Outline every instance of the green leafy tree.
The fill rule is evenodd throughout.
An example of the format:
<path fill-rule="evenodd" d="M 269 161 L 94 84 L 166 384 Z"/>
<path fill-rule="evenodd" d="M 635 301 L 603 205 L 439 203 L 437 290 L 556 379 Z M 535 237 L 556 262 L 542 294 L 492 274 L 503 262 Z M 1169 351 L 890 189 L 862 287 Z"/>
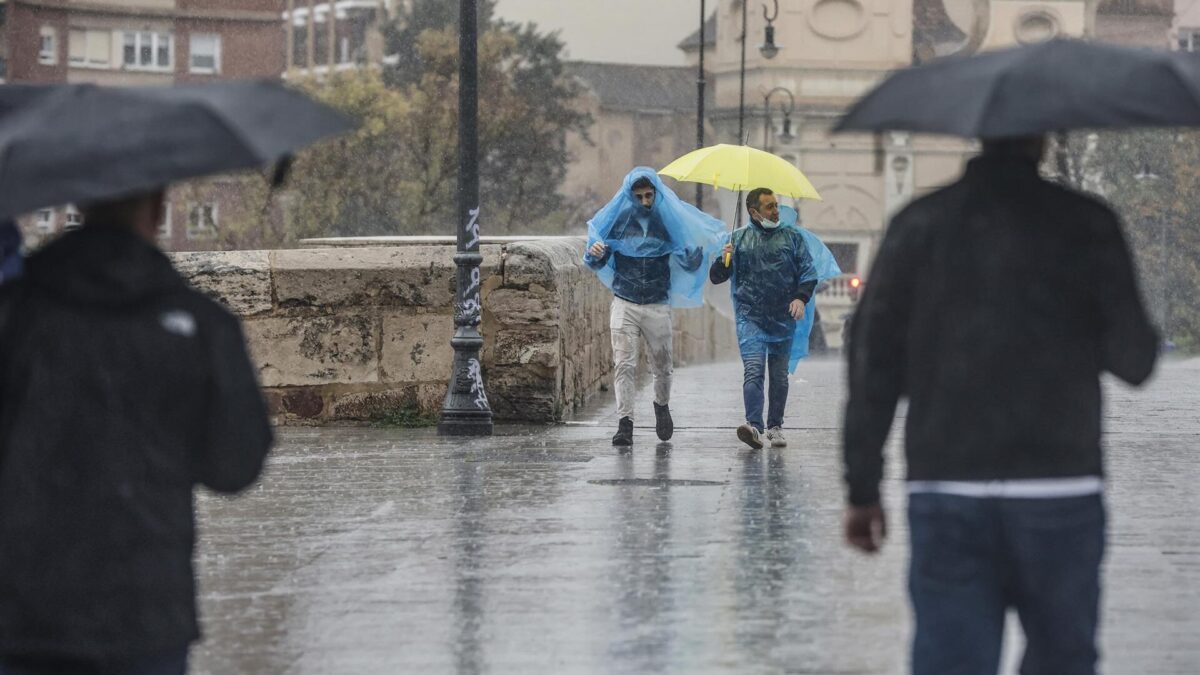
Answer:
<path fill-rule="evenodd" d="M 439 0 L 417 0 L 385 31 L 397 63 L 381 72 L 366 69 L 298 83 L 309 94 L 361 120 L 359 131 L 305 151 L 297 158 L 287 190 L 287 240 L 319 236 L 451 234 L 457 217 L 458 48 L 457 5 Z M 481 221 L 486 234 L 560 231 L 566 218 L 558 191 L 570 160 L 565 144 L 567 131 L 585 132 L 591 118 L 573 108 L 579 86 L 566 75 L 560 56 L 564 46 L 555 35 L 540 34 L 533 25 L 519 26 L 492 20 L 493 3 L 485 0 L 480 7 L 479 61 Z"/>
<path fill-rule="evenodd" d="M 458 25 L 459 13 L 459 3 L 448 0 L 413 0 L 407 8 L 402 6 L 399 15 L 385 26 L 383 33 L 388 53 L 396 62 L 386 70 L 388 85 L 400 88 L 419 83 L 427 69 L 427 65 L 419 47 L 419 41 L 423 33 L 430 31 L 441 31 L 453 29 Z M 483 32 L 492 24 L 495 4 L 495 0 L 482 0 L 478 5 L 478 25 Z"/>
<path fill-rule="evenodd" d="M 287 217 L 291 234 L 295 239 L 323 236 L 351 236 L 414 233 L 409 229 L 415 223 L 411 210 L 424 199 L 411 162 L 422 150 L 411 143 L 414 118 L 419 113 L 405 93 L 386 87 L 378 71 L 364 69 L 344 73 L 322 80 L 307 80 L 299 85 L 315 98 L 341 110 L 360 121 L 360 126 L 355 132 L 320 144 L 299 154 L 293 166 L 287 185 Z"/>
<path fill-rule="evenodd" d="M 1094 152 L 1087 162 L 1079 162 L 1081 174 L 1098 184 L 1098 190 L 1123 215 L 1131 248 L 1135 256 L 1148 309 L 1167 337 L 1191 352 L 1200 349 L 1200 207 L 1195 198 L 1200 194 L 1200 131 L 1153 130 L 1132 132 L 1099 134 L 1093 138 Z"/>
<path fill-rule="evenodd" d="M 480 178 L 485 230 L 492 233 L 545 231 L 548 226 L 561 228 L 563 203 L 558 194 L 570 157 L 566 147 L 566 132 L 586 133 L 592 118 L 574 107 L 581 87 L 566 75 L 561 56 L 564 46 L 556 35 L 540 33 L 534 25 L 518 25 L 492 19 L 493 2 L 482 2 L 480 8 L 479 84 L 480 116 Z M 417 111 L 412 140 L 432 155 L 419 161 L 424 186 L 441 194 L 434 204 L 423 204 L 422 218 L 453 219 L 457 184 L 458 62 L 457 8 L 453 3 L 417 0 L 409 11 L 397 18 L 388 32 L 390 49 L 398 60 L 386 73 L 388 83 L 405 91 Z"/>

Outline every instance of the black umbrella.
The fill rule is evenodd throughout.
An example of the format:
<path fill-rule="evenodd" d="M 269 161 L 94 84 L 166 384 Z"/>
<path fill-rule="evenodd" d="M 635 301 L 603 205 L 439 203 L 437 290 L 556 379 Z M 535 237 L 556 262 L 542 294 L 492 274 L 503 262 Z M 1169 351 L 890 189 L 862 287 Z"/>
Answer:
<path fill-rule="evenodd" d="M 837 131 L 866 130 L 902 130 L 984 138 L 1001 138 L 1042 134 L 1069 129 L 1200 126 L 1200 61 L 1192 55 L 1135 49 L 1063 39 L 960 58 L 952 58 L 897 72 L 855 104 L 837 126 Z"/>
<path fill-rule="evenodd" d="M 7 84 L 0 87 L 0 119 L 17 112 L 50 94 L 63 88 L 62 86 L 50 86 L 42 84 Z"/>
<path fill-rule="evenodd" d="M 278 83 L 242 81 L 187 86 L 126 88 L 82 85 L 0 88 L 0 219 L 67 202 L 82 204 L 134 194 L 182 180 L 219 173 L 268 166 L 325 137 L 351 130 L 355 124 L 342 114 Z"/>

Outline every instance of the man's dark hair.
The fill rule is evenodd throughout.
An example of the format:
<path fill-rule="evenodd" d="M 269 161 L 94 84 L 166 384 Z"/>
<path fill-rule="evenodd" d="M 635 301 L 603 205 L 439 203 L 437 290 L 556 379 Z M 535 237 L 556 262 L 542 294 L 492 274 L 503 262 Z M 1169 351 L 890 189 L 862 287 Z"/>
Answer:
<path fill-rule="evenodd" d="M 149 191 L 112 199 L 84 204 L 80 209 L 84 224 L 100 224 L 110 226 L 125 226 L 135 217 L 143 202 L 148 199 L 163 200 L 164 196 L 162 189 Z"/>
<path fill-rule="evenodd" d="M 762 188 L 761 187 L 753 190 L 748 193 L 745 199 L 745 207 L 748 213 L 751 208 L 757 209 L 760 201 L 760 197 L 764 195 L 774 195 L 773 191 L 767 188 Z"/>
<path fill-rule="evenodd" d="M 648 177 L 642 176 L 635 181 L 632 186 L 632 190 L 635 190 L 647 188 L 654 188 L 654 184 Z"/>

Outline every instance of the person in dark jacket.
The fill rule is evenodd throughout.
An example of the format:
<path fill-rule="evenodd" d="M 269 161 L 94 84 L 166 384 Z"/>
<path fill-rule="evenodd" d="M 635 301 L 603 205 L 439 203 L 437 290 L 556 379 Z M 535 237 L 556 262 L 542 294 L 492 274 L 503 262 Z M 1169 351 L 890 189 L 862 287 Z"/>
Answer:
<path fill-rule="evenodd" d="M 1155 363 L 1157 338 L 1142 305 L 1130 257 L 1116 215 L 1100 202 L 1039 178 L 1042 138 L 989 141 L 959 182 L 914 202 L 895 217 L 884 239 L 856 314 L 849 347 L 849 395 L 844 421 L 844 458 L 849 504 L 844 527 L 849 544 L 866 552 L 876 552 L 886 532 L 880 492 L 884 446 L 899 399 L 908 398 L 905 440 L 911 555 L 909 586 L 916 619 L 911 668 L 915 674 L 997 673 L 1006 611 L 1016 608 L 1027 640 L 1021 672 L 1027 675 L 1069 675 L 1095 672 L 1101 559 L 1105 548 L 1100 375 L 1105 371 L 1135 385 L 1148 379 Z"/>
<path fill-rule="evenodd" d="M 84 228 L 66 234 L 28 258 L 25 277 L 0 289 L 0 542 L 0 674 L 177 674 L 186 672 L 189 645 L 199 637 L 192 558 L 195 536 L 192 489 L 198 484 L 223 493 L 239 492 L 256 481 L 273 438 L 268 416 L 236 317 L 188 285 L 154 243 L 163 211 L 163 193 L 158 192 L 86 208 Z"/>
<path fill-rule="evenodd" d="M 0 284 L 4 284 L 15 280 L 21 275 L 23 267 L 23 261 L 21 249 L 22 245 L 22 239 L 20 231 L 13 220 L 0 222 Z"/>
<path fill-rule="evenodd" d="M 615 296 L 609 317 L 615 370 L 614 381 L 617 403 L 618 429 L 612 440 L 614 446 L 632 446 L 636 366 L 642 339 L 647 343 L 649 365 L 654 375 L 656 432 L 659 439 L 665 441 L 673 437 L 673 420 L 669 407 L 671 385 L 673 329 L 670 303 L 673 289 L 673 266 L 678 267 L 680 275 L 699 270 L 704 262 L 703 247 L 689 247 L 673 238 L 662 216 L 664 209 L 654 207 L 663 198 L 653 172 L 641 176 L 636 169 L 625 180 L 638 207 L 616 211 L 610 228 L 585 251 L 584 262 L 597 273 L 611 267 L 611 288 Z M 677 216 L 682 204 L 674 194 L 664 195 L 673 201 L 667 209 Z"/>
<path fill-rule="evenodd" d="M 721 284 L 733 278 L 733 297 L 739 348 L 744 367 L 743 396 L 746 422 L 737 428 L 737 437 L 753 449 L 763 448 L 762 435 L 776 448 L 787 447 L 782 428 L 789 389 L 789 364 L 797 322 L 803 318 L 817 285 L 817 274 L 804 237 L 797 228 L 781 227 L 777 196 L 769 189 L 757 188 L 748 193 L 745 202 L 751 223 L 735 231 L 719 257 L 711 265 L 708 276 L 713 284 Z M 768 382 L 769 404 L 764 428 L 764 379 Z"/>

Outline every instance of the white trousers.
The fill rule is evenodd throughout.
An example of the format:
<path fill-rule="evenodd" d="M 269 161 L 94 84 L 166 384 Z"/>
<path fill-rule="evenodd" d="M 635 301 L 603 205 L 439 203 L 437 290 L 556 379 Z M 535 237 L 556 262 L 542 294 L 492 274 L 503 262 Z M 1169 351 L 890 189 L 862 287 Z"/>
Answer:
<path fill-rule="evenodd" d="M 669 405 L 671 381 L 673 370 L 672 357 L 673 331 L 671 309 L 667 304 L 638 305 L 619 298 L 614 298 L 610 313 L 610 328 L 615 369 L 614 380 L 618 418 L 634 416 L 634 403 L 636 392 L 636 368 L 639 358 L 640 341 L 644 338 L 648 349 L 648 361 L 654 377 L 655 402 L 661 405 Z"/>

